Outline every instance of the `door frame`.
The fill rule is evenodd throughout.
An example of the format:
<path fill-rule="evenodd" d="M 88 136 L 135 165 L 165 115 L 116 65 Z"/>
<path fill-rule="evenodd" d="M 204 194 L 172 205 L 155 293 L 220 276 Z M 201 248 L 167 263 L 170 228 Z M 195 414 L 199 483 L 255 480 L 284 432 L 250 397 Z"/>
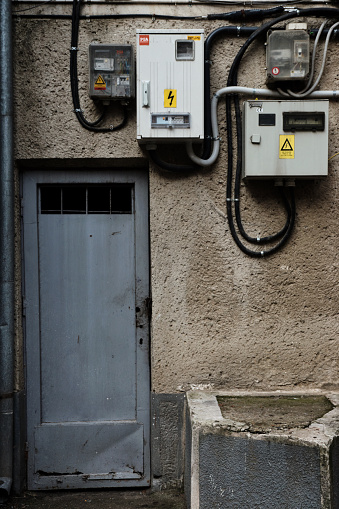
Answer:
<path fill-rule="evenodd" d="M 27 434 L 27 476 L 29 489 L 84 489 L 114 487 L 138 487 L 150 485 L 150 456 L 151 408 L 150 375 L 150 328 L 148 312 L 150 293 L 149 238 L 148 170 L 144 169 L 107 169 L 72 168 L 63 170 L 24 169 L 21 176 L 22 204 L 22 222 L 23 294 L 24 310 L 23 317 L 25 364 Z M 27 349 L 27 331 L 31 330 L 38 334 L 37 325 L 39 321 L 39 263 L 37 258 L 32 256 L 38 241 L 38 226 L 37 199 L 29 206 L 27 202 L 32 202 L 32 196 L 38 197 L 37 189 L 39 184 L 50 184 L 103 183 L 136 183 L 140 191 L 134 196 L 135 220 L 136 308 L 140 309 L 136 316 L 136 335 L 142 330 L 142 348 L 137 348 L 137 386 L 138 416 L 144 427 L 144 476 L 140 479 L 103 479 L 83 482 L 75 476 L 67 482 L 62 482 L 55 476 L 51 476 L 46 485 L 46 478 L 40 483 L 35 473 L 31 456 L 34 452 L 34 428 L 40 419 L 40 415 L 32 416 L 29 407 L 33 402 L 33 408 L 40 408 L 39 396 L 34 389 L 34 385 L 27 376 L 27 369 L 40 347 L 40 340 L 35 342 L 34 352 Z M 27 280 L 36 287 L 27 295 Z M 27 257 L 30 257 L 30 270 L 28 275 L 26 269 Z M 138 213 L 141 209 L 140 199 L 144 201 L 142 208 L 146 213 Z M 137 274 L 146 274 L 142 280 Z M 27 216 L 27 207 L 32 209 Z M 36 211 L 33 218 L 33 207 Z M 142 234 L 147 230 L 147 235 Z"/>

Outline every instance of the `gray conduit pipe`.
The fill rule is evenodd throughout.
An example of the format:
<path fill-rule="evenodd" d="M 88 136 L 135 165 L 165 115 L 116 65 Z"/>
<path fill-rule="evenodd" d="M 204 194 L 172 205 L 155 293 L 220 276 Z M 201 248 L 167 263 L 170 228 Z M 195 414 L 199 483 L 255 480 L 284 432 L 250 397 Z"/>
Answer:
<path fill-rule="evenodd" d="M 13 152 L 13 84 L 12 59 L 11 0 L 0 0 L 0 504 L 4 503 L 7 499 L 11 490 L 13 465 L 13 403 L 14 381 L 14 175 Z"/>
<path fill-rule="evenodd" d="M 260 89 L 236 86 L 229 86 L 231 87 L 226 87 L 219 90 L 214 94 L 211 103 L 211 118 L 213 142 L 213 147 L 211 156 L 206 160 L 198 157 L 194 152 L 191 140 L 186 143 L 186 150 L 188 155 L 193 162 L 198 165 L 204 167 L 210 166 L 215 162 L 219 155 L 220 143 L 218 124 L 217 110 L 219 98 L 225 95 L 234 93 L 253 96 L 254 98 L 261 97 L 278 98 L 282 99 L 282 96 L 277 91 L 266 89 Z M 316 91 L 308 95 L 307 99 L 339 99 L 339 90 L 334 91 L 326 90 L 321 91 Z"/>

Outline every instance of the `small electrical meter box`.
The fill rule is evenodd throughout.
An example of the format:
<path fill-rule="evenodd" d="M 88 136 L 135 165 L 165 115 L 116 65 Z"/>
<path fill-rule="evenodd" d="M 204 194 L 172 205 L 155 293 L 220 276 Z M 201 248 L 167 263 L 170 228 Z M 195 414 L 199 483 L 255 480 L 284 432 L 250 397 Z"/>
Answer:
<path fill-rule="evenodd" d="M 328 100 L 275 100 L 254 100 L 244 102 L 243 117 L 243 178 L 260 179 L 266 178 L 275 179 L 316 178 L 328 176 Z"/>
<path fill-rule="evenodd" d="M 154 30 L 137 30 L 137 138 L 139 142 L 159 141 L 164 142 L 176 142 L 192 140 L 197 141 L 204 139 L 204 76 L 203 72 L 204 62 L 204 31 L 195 29 L 187 31 L 180 29 Z"/>
<path fill-rule="evenodd" d="M 98 44 L 94 43 L 89 46 L 90 87 L 89 94 L 92 99 L 107 101 L 114 100 L 121 100 L 133 98 L 135 95 L 135 72 L 133 48 L 131 45 Z"/>
<path fill-rule="evenodd" d="M 291 82 L 308 80 L 309 74 L 309 62 L 310 54 L 309 35 L 306 30 L 290 29 L 284 30 L 276 30 L 269 33 L 267 41 L 266 54 L 267 80 L 267 84 L 278 84 L 282 81 L 289 81 Z"/>

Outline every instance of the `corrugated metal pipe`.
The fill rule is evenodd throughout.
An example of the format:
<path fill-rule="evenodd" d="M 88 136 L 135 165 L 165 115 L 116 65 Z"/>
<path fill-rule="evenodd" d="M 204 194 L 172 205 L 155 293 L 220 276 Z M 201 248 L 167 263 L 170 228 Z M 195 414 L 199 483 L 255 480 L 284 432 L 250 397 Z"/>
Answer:
<path fill-rule="evenodd" d="M 13 88 L 12 57 L 11 0 L 0 0 L 0 504 L 6 501 L 11 490 L 13 465 L 13 414 L 14 370 L 14 216 L 14 175 L 13 152 Z"/>

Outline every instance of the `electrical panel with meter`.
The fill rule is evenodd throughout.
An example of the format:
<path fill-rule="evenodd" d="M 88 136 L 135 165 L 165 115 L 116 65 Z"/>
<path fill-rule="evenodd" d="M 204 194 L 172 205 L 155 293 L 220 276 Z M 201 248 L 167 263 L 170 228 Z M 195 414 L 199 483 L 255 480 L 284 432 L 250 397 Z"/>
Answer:
<path fill-rule="evenodd" d="M 90 87 L 89 94 L 92 99 L 105 101 L 118 100 L 127 100 L 135 96 L 135 71 L 133 47 L 129 45 L 99 44 L 94 43 L 89 46 Z"/>
<path fill-rule="evenodd" d="M 178 29 L 154 30 L 137 30 L 137 138 L 140 143 L 152 141 L 161 142 L 176 142 L 192 140 L 197 141 L 204 140 L 204 80 L 203 76 L 204 56 L 204 31 L 199 29 L 189 30 Z"/>
<path fill-rule="evenodd" d="M 247 179 L 262 179 L 266 178 L 275 179 L 316 178 L 328 176 L 328 118 L 329 104 L 328 100 L 253 100 L 244 102 L 243 117 L 243 177 Z"/>
<path fill-rule="evenodd" d="M 267 40 L 266 52 L 267 84 L 278 84 L 283 81 L 294 82 L 302 82 L 308 79 L 309 75 L 310 46 L 309 41 L 309 35 L 305 29 L 298 29 L 299 26 L 304 26 L 304 24 L 289 24 L 286 30 L 277 30 L 269 32 Z"/>

